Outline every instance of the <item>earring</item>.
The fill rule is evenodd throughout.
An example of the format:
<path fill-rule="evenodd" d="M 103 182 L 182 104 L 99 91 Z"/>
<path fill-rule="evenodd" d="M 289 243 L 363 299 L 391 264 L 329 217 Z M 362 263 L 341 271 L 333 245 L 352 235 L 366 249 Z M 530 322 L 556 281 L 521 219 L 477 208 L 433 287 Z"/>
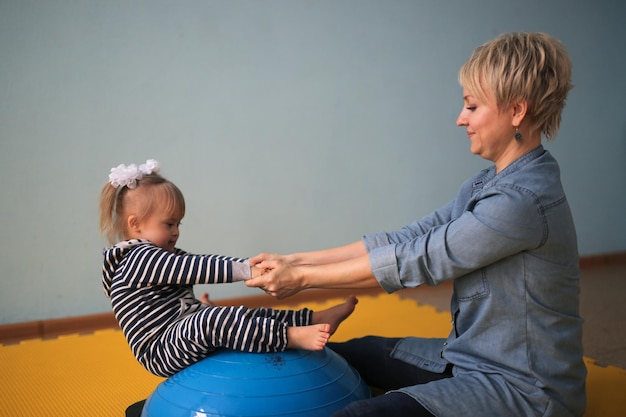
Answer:
<path fill-rule="evenodd" d="M 515 126 L 515 132 L 514 136 L 515 140 L 519 142 L 520 141 L 522 140 L 522 135 L 519 131 L 519 127 L 517 126 Z"/>

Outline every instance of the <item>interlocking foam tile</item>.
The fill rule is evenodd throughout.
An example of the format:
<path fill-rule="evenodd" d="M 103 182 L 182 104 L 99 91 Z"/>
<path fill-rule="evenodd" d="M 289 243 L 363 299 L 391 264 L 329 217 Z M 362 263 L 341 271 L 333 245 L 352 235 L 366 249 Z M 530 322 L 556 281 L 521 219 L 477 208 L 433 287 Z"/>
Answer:
<path fill-rule="evenodd" d="M 597 366 L 593 360 L 589 358 L 584 358 L 588 369 L 587 384 L 587 396 L 588 406 L 584 417 L 626 417 L 626 370 L 612 366 L 604 367 Z"/>
<path fill-rule="evenodd" d="M 146 398 L 163 379 L 151 374 L 138 364 L 119 330 L 106 330 L 87 335 L 73 335 L 51 340 L 29 340 L 16 345 L 0 346 L 0 415 L 10 417 L 29 416 L 88 416 L 97 417 L 124 416 L 125 409 L 133 403 Z M 403 299 L 396 295 L 383 295 L 376 297 L 361 297 L 354 314 L 343 323 L 333 337 L 334 342 L 371 334 L 393 337 L 412 335 L 428 337 L 445 337 L 450 329 L 450 314 L 436 311 L 433 307 L 419 305 L 413 300 Z M 585 417 L 626 417 L 626 371 L 615 367 L 599 367 L 590 359 L 585 359 L 589 370 L 588 385 L 589 406 Z M 317 311 L 342 302 L 342 298 L 296 305 L 283 304 L 282 308 L 300 308 L 305 306 Z"/>
<path fill-rule="evenodd" d="M 29 340 L 16 345 L 0 347 L 1 378 L 0 383 L 0 415 L 13 417 L 24 416 L 124 416 L 126 407 L 150 394 L 162 379 L 152 375 L 136 362 L 120 330 L 107 330 L 88 335 L 73 335 L 51 340 Z"/>

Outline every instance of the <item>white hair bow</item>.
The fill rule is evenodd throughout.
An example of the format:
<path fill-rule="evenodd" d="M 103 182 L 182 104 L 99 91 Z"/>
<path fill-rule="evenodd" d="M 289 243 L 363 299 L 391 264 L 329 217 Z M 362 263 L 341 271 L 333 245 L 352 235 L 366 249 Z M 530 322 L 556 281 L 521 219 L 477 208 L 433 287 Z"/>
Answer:
<path fill-rule="evenodd" d="M 160 166 L 159 162 L 153 159 L 148 159 L 146 163 L 138 166 L 134 164 L 131 164 L 127 166 L 123 164 L 118 165 L 117 167 L 111 168 L 109 176 L 109 181 L 114 188 L 117 188 L 121 186 L 125 186 L 130 189 L 134 189 L 137 185 L 137 181 L 142 179 L 146 175 L 156 173 L 160 170 Z"/>

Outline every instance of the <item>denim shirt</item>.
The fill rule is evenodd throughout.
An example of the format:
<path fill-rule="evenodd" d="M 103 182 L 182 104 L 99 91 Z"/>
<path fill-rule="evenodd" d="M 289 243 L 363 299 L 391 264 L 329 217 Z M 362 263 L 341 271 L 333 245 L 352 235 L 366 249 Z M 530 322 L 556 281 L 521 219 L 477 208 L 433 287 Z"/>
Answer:
<path fill-rule="evenodd" d="M 561 184 L 558 163 L 541 145 L 520 158 L 496 175 L 495 166 L 482 171 L 465 182 L 454 200 L 427 216 L 395 232 L 383 232 L 363 237 L 372 269 L 382 288 L 389 292 L 424 284 L 435 285 L 447 280 L 455 281 L 451 307 L 453 328 L 447 339 L 404 338 L 396 346 L 391 356 L 429 371 L 442 372 L 449 363 L 453 365 L 453 377 L 426 384 L 407 387 L 400 390 L 412 396 L 438 417 L 457 416 L 462 408 L 472 415 L 509 416 L 582 416 L 586 407 L 585 390 L 586 371 L 582 353 L 582 321 L 579 315 L 579 264 L 576 236 L 572 216 Z"/>

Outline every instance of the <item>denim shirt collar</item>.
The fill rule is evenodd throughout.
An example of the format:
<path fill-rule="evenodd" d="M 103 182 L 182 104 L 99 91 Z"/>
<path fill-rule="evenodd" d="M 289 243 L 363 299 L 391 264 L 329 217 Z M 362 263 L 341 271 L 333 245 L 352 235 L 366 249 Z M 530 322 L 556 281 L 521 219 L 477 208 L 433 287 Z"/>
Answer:
<path fill-rule="evenodd" d="M 472 185 L 474 191 L 492 186 L 496 182 L 510 174 L 519 170 L 520 168 L 539 157 L 545 152 L 543 145 L 540 145 L 523 155 L 509 165 L 499 173 L 496 173 L 496 169 L 495 165 L 485 170 L 483 175 L 475 180 Z"/>

